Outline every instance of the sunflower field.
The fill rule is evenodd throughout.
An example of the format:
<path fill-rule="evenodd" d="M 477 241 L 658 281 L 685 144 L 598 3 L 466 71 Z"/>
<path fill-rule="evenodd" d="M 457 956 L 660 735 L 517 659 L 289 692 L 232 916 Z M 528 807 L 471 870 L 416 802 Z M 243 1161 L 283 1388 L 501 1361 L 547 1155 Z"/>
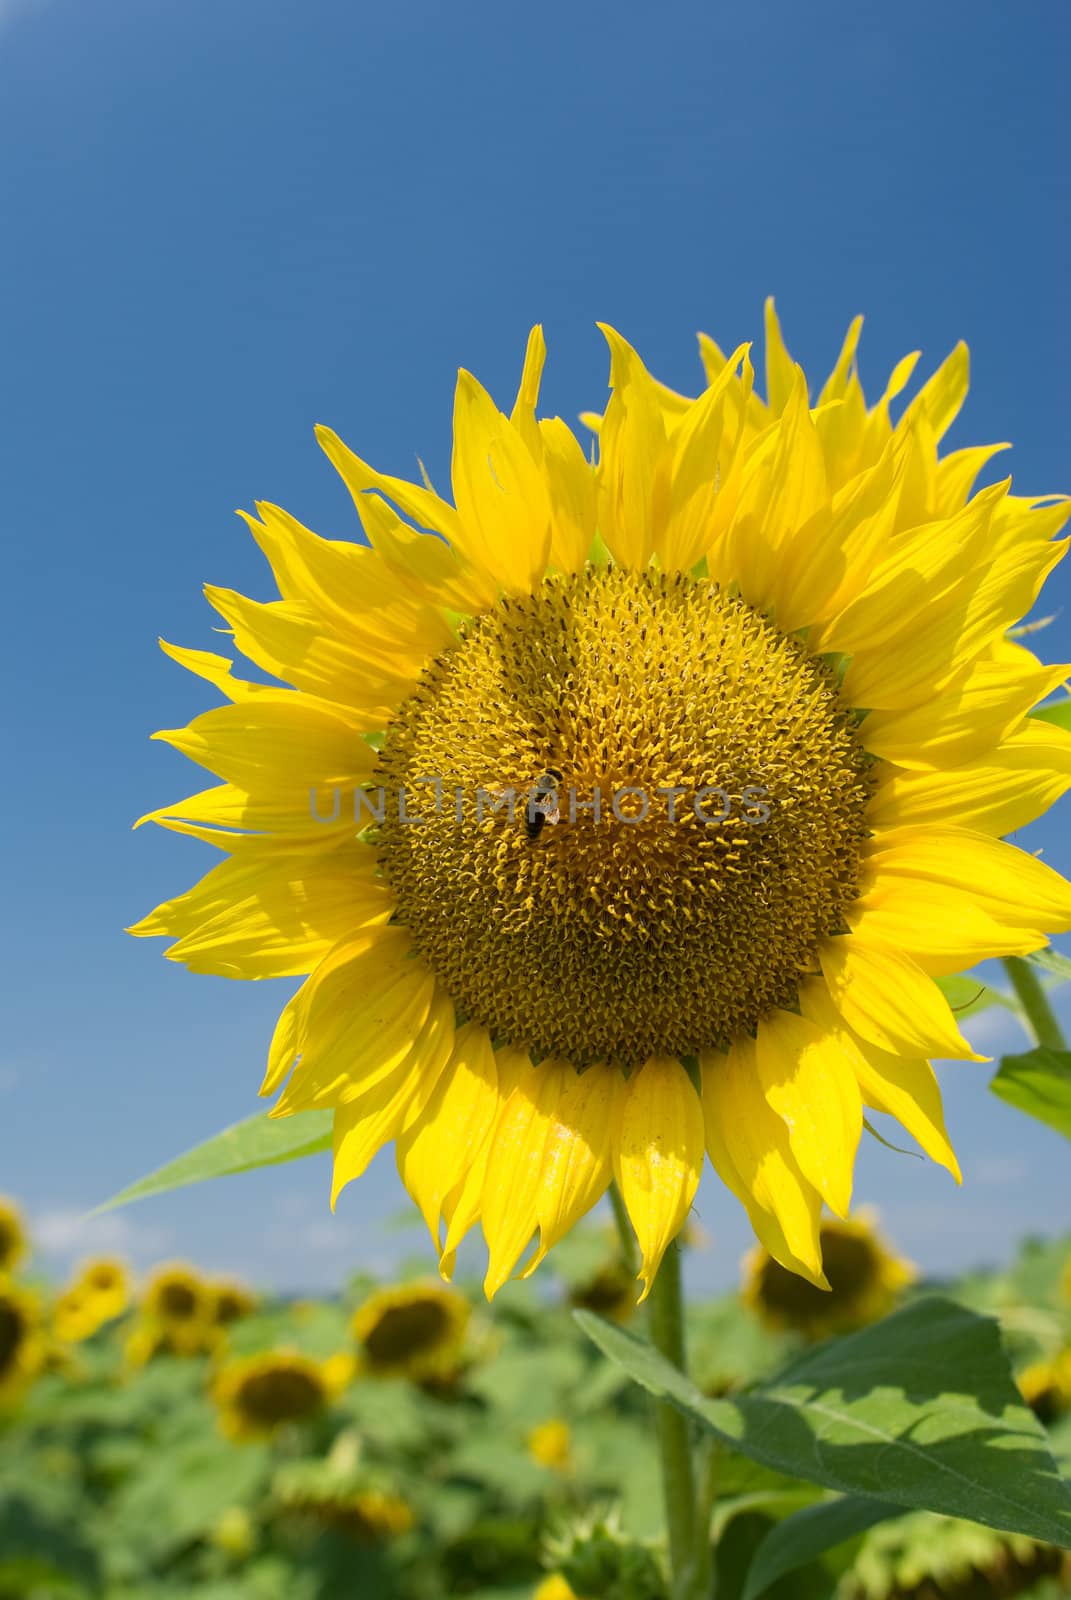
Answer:
<path fill-rule="evenodd" d="M 657 1459 L 650 1449 L 651 1399 L 628 1373 L 657 1392 L 663 1375 L 643 1369 L 631 1276 L 613 1232 L 592 1225 L 572 1235 L 542 1286 L 512 1285 L 489 1309 L 476 1284 L 452 1288 L 413 1269 L 387 1285 L 356 1275 L 336 1299 L 283 1300 L 167 1262 L 136 1283 L 119 1260 L 90 1260 L 59 1290 L 36 1277 L 15 1206 L 5 1203 L 0 1226 L 10 1268 L 0 1292 L 0 1596 L 140 1600 L 197 1594 L 212 1600 L 429 1600 L 465 1594 L 492 1600 L 666 1600 L 670 1594 Z M 1069 1556 L 1041 1535 L 1056 1512 L 1048 1486 L 1054 1464 L 1071 1456 L 1071 1240 L 1026 1246 L 1007 1268 L 940 1285 L 920 1283 L 867 1215 L 822 1230 L 831 1289 L 822 1294 L 756 1251 L 745 1264 L 740 1293 L 688 1304 L 685 1329 L 691 1377 L 680 1389 L 712 1510 L 709 1585 L 721 1600 L 929 1600 L 1068 1593 Z M 961 1445 L 980 1428 L 1004 1445 L 1006 1465 L 971 1469 Z M 762 1418 L 793 1403 L 801 1438 L 762 1441 Z M 820 1412 L 838 1404 L 844 1433 L 819 1453 Z M 926 1444 L 934 1469 L 926 1485 L 910 1469 L 910 1454 Z M 884 1401 L 876 1407 L 852 1374 L 888 1379 Z M 970 1515 L 904 1510 L 914 1497 Z M 828 1493 L 839 1477 L 859 1492 Z"/>

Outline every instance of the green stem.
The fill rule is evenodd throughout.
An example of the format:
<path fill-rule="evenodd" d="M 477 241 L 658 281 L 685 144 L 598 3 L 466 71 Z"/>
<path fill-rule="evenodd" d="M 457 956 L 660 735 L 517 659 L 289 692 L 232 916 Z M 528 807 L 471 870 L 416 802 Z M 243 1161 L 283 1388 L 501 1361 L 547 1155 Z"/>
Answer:
<path fill-rule="evenodd" d="M 696 1496 L 689 1428 L 686 1418 L 670 1404 L 655 1402 L 654 1409 L 661 1461 L 673 1600 L 691 1600 L 704 1592 L 696 1586 L 702 1581 L 697 1569 Z M 685 1360 L 680 1253 L 675 1243 L 669 1244 L 649 1295 L 649 1323 L 652 1342 L 663 1356 L 681 1370 L 685 1370 Z"/>
<path fill-rule="evenodd" d="M 622 1261 L 627 1271 L 634 1276 L 638 1273 L 639 1260 L 636 1240 L 621 1193 L 616 1183 L 611 1183 L 609 1191 L 609 1196 L 619 1239 Z"/>
<path fill-rule="evenodd" d="M 1003 964 L 1026 1016 L 1029 1029 L 1033 1035 L 1037 1045 L 1063 1051 L 1067 1049 L 1064 1034 L 1038 975 L 1037 969 L 1022 957 L 1006 957 Z"/>

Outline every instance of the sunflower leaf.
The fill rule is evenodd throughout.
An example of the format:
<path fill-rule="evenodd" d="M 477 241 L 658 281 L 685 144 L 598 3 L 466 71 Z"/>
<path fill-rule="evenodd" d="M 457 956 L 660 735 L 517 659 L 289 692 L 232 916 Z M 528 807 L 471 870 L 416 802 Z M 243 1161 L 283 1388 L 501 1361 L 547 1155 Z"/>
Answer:
<path fill-rule="evenodd" d="M 902 1507 L 863 1496 L 842 1496 L 797 1510 L 774 1526 L 761 1542 L 748 1571 L 743 1600 L 757 1600 L 777 1579 L 865 1532 L 880 1522 L 902 1514 Z"/>
<path fill-rule="evenodd" d="M 265 1166 L 284 1163 L 331 1148 L 333 1114 L 329 1111 L 307 1111 L 273 1121 L 264 1113 L 254 1115 L 222 1131 L 125 1188 L 96 1208 L 94 1214 L 176 1188 Z"/>
<path fill-rule="evenodd" d="M 1021 1400 L 1002 1349 L 997 1324 L 945 1299 L 922 1298 L 873 1326 L 805 1354 L 767 1384 L 730 1398 L 710 1399 L 654 1349 L 634 1335 L 585 1311 L 573 1315 L 600 1350 L 655 1396 L 670 1403 L 745 1456 L 834 1490 L 906 1508 L 933 1510 L 1071 1548 L 1071 1484 L 1062 1480 L 1039 1422 Z"/>
<path fill-rule="evenodd" d="M 1025 1053 L 1003 1057 L 997 1072 L 990 1081 L 990 1089 L 1002 1100 L 1040 1121 L 1071 1139 L 1071 1052 L 1039 1047 Z"/>
<path fill-rule="evenodd" d="M 1029 715 L 1034 718 L 1045 721 L 1059 727 L 1071 729 L 1071 696 L 1066 695 L 1059 699 L 1045 704 L 1031 711 Z"/>
<path fill-rule="evenodd" d="M 1071 960 L 1052 946 L 1048 946 L 1027 956 L 1025 960 L 1049 974 L 1058 982 L 1071 981 Z M 1048 987 L 1056 987 L 1055 983 Z"/>

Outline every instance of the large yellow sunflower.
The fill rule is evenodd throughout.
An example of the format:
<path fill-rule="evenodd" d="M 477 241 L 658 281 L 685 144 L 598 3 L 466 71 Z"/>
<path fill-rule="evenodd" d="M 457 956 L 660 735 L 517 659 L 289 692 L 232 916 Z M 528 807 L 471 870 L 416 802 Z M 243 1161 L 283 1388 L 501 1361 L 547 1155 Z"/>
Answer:
<path fill-rule="evenodd" d="M 727 357 L 702 340 L 709 387 L 694 402 L 664 389 L 611 328 L 611 391 L 594 468 L 562 419 L 536 421 L 544 337 L 533 329 L 510 416 L 463 370 L 454 407 L 453 505 L 431 487 L 376 472 L 325 428 L 318 438 L 352 494 L 368 543 L 325 542 L 272 504 L 247 519 L 282 595 L 266 604 L 217 587 L 206 591 L 244 655 L 290 688 L 246 681 L 218 654 L 163 647 L 229 702 L 160 737 L 218 776 L 219 784 L 150 814 L 157 823 L 213 842 L 225 859 L 189 892 L 160 906 L 132 931 L 175 937 L 169 956 L 197 971 L 250 978 L 308 975 L 277 1024 L 262 1093 L 282 1091 L 272 1115 L 330 1106 L 335 1114 L 333 1201 L 389 1141 L 449 1271 L 458 1243 L 478 1219 L 490 1248 L 486 1292 L 537 1263 L 616 1178 L 639 1242 L 645 1287 L 691 1207 L 706 1153 L 776 1261 L 821 1285 L 820 1208 L 847 1214 L 864 1105 L 895 1115 L 931 1157 L 959 1176 L 928 1057 L 975 1057 L 934 979 L 995 955 L 1030 952 L 1071 924 L 1071 889 L 1052 869 L 1003 840 L 1071 786 L 1071 737 L 1025 714 L 1068 675 L 1007 637 L 1064 551 L 1065 505 L 971 486 L 998 446 L 938 453 L 967 389 L 967 350 L 959 345 L 892 424 L 889 404 L 907 385 L 916 357 L 899 362 L 878 404 L 867 408 L 855 367 L 858 319 L 814 403 L 768 308 L 766 400 L 757 397 L 747 345 Z"/>

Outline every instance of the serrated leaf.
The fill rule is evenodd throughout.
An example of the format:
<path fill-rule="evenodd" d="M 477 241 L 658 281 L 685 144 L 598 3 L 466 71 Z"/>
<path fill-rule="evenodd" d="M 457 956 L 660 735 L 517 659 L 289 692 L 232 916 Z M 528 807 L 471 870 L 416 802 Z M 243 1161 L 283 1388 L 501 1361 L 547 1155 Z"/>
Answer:
<path fill-rule="evenodd" d="M 605 1354 L 650 1392 L 672 1404 L 740 1452 L 764 1464 L 846 1494 L 861 1495 L 904 1507 L 942 1512 L 1071 1548 L 1071 1487 L 1061 1479 L 1040 1424 L 1024 1404 L 1013 1382 L 996 1323 L 941 1298 L 924 1298 L 859 1333 L 826 1344 L 800 1358 L 767 1385 L 732 1398 L 711 1399 L 641 1339 L 586 1312 L 574 1313 L 580 1325 Z"/>
<path fill-rule="evenodd" d="M 122 1190 L 96 1208 L 94 1215 L 133 1201 L 192 1184 L 302 1158 L 331 1148 L 333 1112 L 316 1110 L 301 1112 L 289 1117 L 272 1120 L 265 1114 L 257 1114 L 226 1129 Z"/>
<path fill-rule="evenodd" d="M 863 1533 L 880 1522 L 902 1514 L 902 1507 L 861 1496 L 844 1496 L 796 1511 L 774 1526 L 760 1544 L 749 1571 L 742 1600 L 757 1600 L 777 1579 Z"/>
<path fill-rule="evenodd" d="M 1059 1132 L 1065 1137 L 1071 1138 L 1071 1052 L 1057 1051 L 1042 1046 L 1028 1052 L 1002 1058 L 998 1071 L 990 1081 L 990 1089 L 1001 1099 Z"/>

